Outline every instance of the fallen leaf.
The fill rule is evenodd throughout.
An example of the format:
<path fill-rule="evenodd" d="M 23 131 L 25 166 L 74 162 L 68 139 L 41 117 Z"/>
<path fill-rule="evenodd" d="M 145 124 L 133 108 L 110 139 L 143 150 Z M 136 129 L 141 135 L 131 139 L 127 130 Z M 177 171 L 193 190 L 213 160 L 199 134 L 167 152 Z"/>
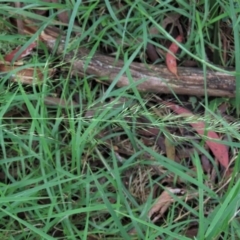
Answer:
<path fill-rule="evenodd" d="M 170 72 L 177 76 L 178 78 L 177 71 L 177 63 L 175 55 L 177 52 L 179 48 L 177 44 L 176 43 L 172 43 L 169 48 L 169 50 L 166 55 L 166 64 Z M 182 42 L 183 39 L 181 35 L 179 35 L 176 37 L 176 41 L 181 42 Z"/>
<path fill-rule="evenodd" d="M 159 58 L 158 54 L 154 45 L 150 43 L 148 43 L 146 47 L 146 53 L 149 59 L 153 62 L 154 62 Z"/>
<path fill-rule="evenodd" d="M 151 222 L 156 222 L 166 211 L 168 209 L 172 202 L 174 202 L 173 198 L 172 197 L 169 193 L 170 192 L 174 194 L 182 194 L 184 193 L 182 189 L 176 188 L 178 189 L 166 188 L 166 190 L 164 190 L 148 213 L 148 217 L 153 221 Z"/>
<path fill-rule="evenodd" d="M 164 19 L 161 24 L 161 26 L 163 29 L 167 29 L 165 28 L 170 24 L 177 26 L 178 29 L 181 35 L 183 34 L 182 28 L 180 24 L 179 23 L 179 19 L 181 16 L 181 14 L 173 12 L 174 13 L 168 13 L 166 17 Z M 154 27 L 151 27 L 149 30 L 149 34 L 151 35 L 155 35 L 159 34 L 159 32 L 158 28 Z"/>
<path fill-rule="evenodd" d="M 212 169 L 209 159 L 204 155 L 201 156 L 201 161 L 204 172 L 205 172 L 209 174 L 211 171 L 211 167 Z"/>
<path fill-rule="evenodd" d="M 44 74 L 42 70 L 37 68 L 27 68 L 20 70 L 18 70 L 18 67 L 13 65 L 14 66 L 5 65 L 0 63 L 0 73 L 4 73 L 6 75 L 11 72 L 11 75 L 9 76 L 11 80 L 17 82 L 19 81 L 25 84 L 32 84 L 36 83 L 40 81 L 44 78 Z M 48 69 L 48 76 L 51 77 L 55 73 L 56 69 Z"/>
<path fill-rule="evenodd" d="M 165 28 L 170 25 L 172 26 L 172 28 L 169 33 L 170 34 L 172 34 L 173 27 L 177 27 L 178 30 L 180 35 L 183 35 L 183 32 L 181 24 L 179 23 L 179 19 L 181 16 L 181 14 L 174 12 L 172 13 L 168 13 L 164 19 L 161 24 L 161 26 L 163 29 L 167 29 Z M 165 51 L 161 49 L 150 43 L 148 43 L 146 49 L 146 53 L 151 62 L 155 62 L 158 58 L 159 60 L 159 56 L 163 55 L 163 56 L 165 55 Z M 154 38 L 156 35 L 160 34 L 159 29 L 155 27 L 151 27 L 149 30 L 149 36 L 150 38 Z M 160 42 L 161 45 L 166 45 L 164 44 L 163 44 Z"/>
<path fill-rule="evenodd" d="M 224 145 L 220 143 L 215 142 L 211 140 L 207 140 L 206 143 L 211 150 L 215 157 L 223 167 L 227 168 L 229 163 L 228 148 Z M 184 116 L 194 116 L 190 111 L 173 103 L 163 101 L 163 104 L 171 109 L 176 113 L 180 115 L 184 114 Z M 193 128 L 197 131 L 199 135 L 204 136 L 205 134 L 205 123 L 201 121 L 196 122 L 198 123 L 190 123 Z M 214 132 L 212 131 L 208 131 L 207 133 L 207 137 L 210 139 L 220 140 L 219 136 Z"/>
<path fill-rule="evenodd" d="M 168 158 L 168 159 L 175 160 L 176 154 L 175 147 L 171 141 L 166 137 L 165 136 L 165 141 L 164 141 L 166 149 L 166 154 Z"/>
<path fill-rule="evenodd" d="M 102 239 L 97 236 L 93 235 L 92 235 L 88 235 L 87 238 L 87 240 L 97 240 Z"/>
<path fill-rule="evenodd" d="M 193 238 L 197 237 L 198 233 L 198 229 L 196 226 L 195 228 L 187 229 L 189 230 L 185 231 L 184 236 L 188 237 L 189 239 L 189 237 Z"/>
<path fill-rule="evenodd" d="M 55 42 L 58 37 L 60 36 L 61 32 L 57 27 L 51 26 L 49 26 L 43 30 L 40 34 L 38 38 L 38 40 L 45 42 L 51 42 L 49 43 Z M 38 31 L 38 24 L 37 20 L 29 19 L 25 18 L 23 21 L 23 33 L 30 36 L 34 34 Z M 17 25 L 16 22 L 15 25 Z M 63 39 L 60 40 L 63 41 Z"/>
<path fill-rule="evenodd" d="M 16 61 L 28 55 L 32 52 L 33 48 L 35 48 L 37 46 L 37 42 L 36 41 L 32 43 L 26 48 L 26 49 L 21 52 L 19 56 L 15 59 Z M 10 62 L 14 59 L 15 56 L 19 51 L 21 47 L 19 47 L 17 48 L 10 53 L 5 56 L 4 59 L 5 61 Z"/>

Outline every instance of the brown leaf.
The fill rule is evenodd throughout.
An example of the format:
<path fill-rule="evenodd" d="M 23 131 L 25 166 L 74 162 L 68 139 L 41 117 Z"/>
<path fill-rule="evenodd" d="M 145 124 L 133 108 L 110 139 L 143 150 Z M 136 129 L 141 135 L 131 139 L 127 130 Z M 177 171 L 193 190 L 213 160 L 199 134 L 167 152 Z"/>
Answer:
<path fill-rule="evenodd" d="M 98 236 L 92 235 L 88 235 L 87 238 L 87 240 L 99 240 L 100 238 Z"/>
<path fill-rule="evenodd" d="M 166 64 L 170 72 L 171 72 L 178 77 L 177 72 L 177 63 L 175 55 L 177 52 L 179 48 L 177 44 L 176 43 L 172 43 L 169 48 L 169 50 L 166 55 Z M 180 35 L 176 37 L 176 41 L 181 42 L 182 42 L 183 39 L 181 35 Z"/>
<path fill-rule="evenodd" d="M 176 153 L 175 148 L 175 147 L 171 141 L 166 137 L 165 136 L 165 141 L 164 141 L 166 149 L 166 154 L 168 158 L 168 159 L 175 160 Z"/>
<path fill-rule="evenodd" d="M 41 69 L 35 68 L 28 68 L 20 70 L 16 70 L 19 69 L 15 66 L 11 66 L 5 65 L 0 63 L 0 72 L 4 72 L 6 74 L 10 72 L 13 73 L 10 75 L 10 79 L 13 81 L 17 82 L 19 81 L 23 83 L 24 84 L 32 84 L 36 83 L 40 81 L 44 78 L 44 74 Z M 50 78 L 54 74 L 56 70 L 54 69 L 48 69 L 48 75 Z"/>
<path fill-rule="evenodd" d="M 204 171 L 209 174 L 211 172 L 211 168 L 212 168 L 209 160 L 205 155 L 201 155 L 201 160 L 202 166 Z"/>
<path fill-rule="evenodd" d="M 53 26 L 48 26 L 46 29 L 41 32 L 39 36 L 39 40 L 40 40 L 44 42 L 55 42 L 57 38 L 58 38 L 61 33 L 61 31 L 57 28 Z M 23 28 L 24 34 L 31 35 L 35 34 L 38 30 L 38 25 L 39 23 L 31 19 L 32 20 L 26 19 L 24 19 L 23 22 Z"/>
<path fill-rule="evenodd" d="M 25 49 L 24 49 L 16 59 L 17 60 L 18 60 L 24 57 L 29 55 L 32 51 L 34 47 L 35 48 L 37 46 L 37 42 L 36 41 L 32 43 Z M 4 59 L 5 61 L 10 62 L 14 59 L 15 55 L 18 53 L 21 48 L 22 47 L 19 47 L 17 48 L 10 53 L 5 56 Z"/>
<path fill-rule="evenodd" d="M 60 21 L 67 24 L 68 22 L 69 24 L 69 19 L 68 12 L 66 11 L 62 12 L 62 9 L 59 9 L 60 12 L 57 14 Z M 53 3 L 57 3 L 58 5 L 59 1 L 60 0 L 52 0 Z"/>
<path fill-rule="evenodd" d="M 160 148 L 162 152 L 165 153 L 166 153 L 166 148 L 165 141 L 164 137 L 161 136 L 157 137 L 156 142 L 156 143 L 159 148 L 159 150 Z"/>
<path fill-rule="evenodd" d="M 215 142 L 211 140 L 207 140 L 206 143 L 211 150 L 215 157 L 221 164 L 225 169 L 227 168 L 229 163 L 228 148 L 224 145 L 220 143 Z M 163 101 L 164 106 L 165 105 L 171 109 L 176 113 L 180 115 L 180 114 L 186 116 L 194 116 L 190 111 L 173 103 Z M 205 134 L 205 123 L 201 121 L 196 122 L 198 123 L 190 123 L 193 128 L 197 131 L 199 135 L 204 136 Z M 207 132 L 207 137 L 211 139 L 220 140 L 220 139 L 216 132 L 210 131 Z"/>
<path fill-rule="evenodd" d="M 174 25 L 172 26 L 177 26 L 177 27 L 179 31 L 180 35 L 184 35 L 183 34 L 182 28 L 179 22 L 180 14 L 173 12 L 175 13 L 168 13 L 167 15 L 162 22 L 161 25 L 163 29 L 167 29 L 165 28 L 170 24 Z M 157 55 L 165 55 L 165 52 L 161 49 L 154 46 L 153 44 L 149 43 L 148 42 L 146 49 L 146 53 L 149 59 L 153 62 L 154 62 L 160 57 Z M 150 37 L 159 34 L 159 32 L 158 28 L 154 27 L 152 27 L 149 29 L 149 33 Z"/>
<path fill-rule="evenodd" d="M 154 45 L 150 43 L 148 43 L 146 47 L 146 53 L 149 59 L 153 62 L 155 62 L 159 57 L 157 53 L 156 49 Z"/>
<path fill-rule="evenodd" d="M 167 29 L 165 28 L 170 24 L 177 25 L 178 28 L 181 35 L 182 35 L 182 30 L 180 26 L 179 28 L 178 19 L 179 19 L 181 15 L 177 13 L 171 13 L 167 15 L 164 19 L 161 24 L 161 26 L 163 29 Z M 151 27 L 149 31 L 150 36 L 151 35 L 155 35 L 160 33 L 159 32 L 158 28 L 154 27 Z"/>
<path fill-rule="evenodd" d="M 185 233 L 184 235 L 187 237 L 188 237 L 192 238 L 197 237 L 198 232 L 198 228 L 190 228 L 192 229 L 188 229 Z"/>
<path fill-rule="evenodd" d="M 182 189 L 176 188 L 178 189 L 166 188 L 166 190 L 164 190 L 148 213 L 148 217 L 153 220 L 152 221 L 152 222 L 156 222 L 166 211 L 174 200 L 173 199 L 169 193 L 170 192 L 176 194 L 182 194 L 184 193 Z"/>

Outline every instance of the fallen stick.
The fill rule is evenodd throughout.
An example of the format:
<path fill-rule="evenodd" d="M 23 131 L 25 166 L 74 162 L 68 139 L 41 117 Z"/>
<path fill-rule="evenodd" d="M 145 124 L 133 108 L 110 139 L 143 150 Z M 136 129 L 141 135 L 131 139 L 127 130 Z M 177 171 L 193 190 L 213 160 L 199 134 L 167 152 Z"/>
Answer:
<path fill-rule="evenodd" d="M 162 93 L 166 94 L 173 93 L 185 95 L 200 96 L 205 95 L 204 84 L 204 75 L 202 70 L 196 68 L 178 67 L 178 73 L 179 79 L 171 73 L 169 71 L 166 66 L 160 65 L 148 65 L 146 64 L 133 62 L 130 66 L 130 72 L 132 77 L 132 81 L 136 84 L 137 89 L 142 92 Z M 64 56 L 64 61 L 70 63 L 74 74 L 80 75 L 78 76 L 90 75 L 104 83 L 111 84 L 124 66 L 124 62 L 120 60 L 115 61 L 114 58 L 99 53 L 95 53 L 94 56 L 90 57 L 90 53 L 87 49 L 79 48 L 78 50 L 70 52 Z M 207 92 L 208 96 L 227 97 L 234 97 L 236 85 L 235 82 L 235 77 L 225 73 L 209 70 L 207 73 Z M 115 86 L 119 87 L 129 86 L 131 84 L 125 72 L 119 79 Z M 63 54 L 64 44 L 60 43 L 56 52 L 61 55 Z M 52 51 L 55 47 L 55 41 L 45 42 Z"/>

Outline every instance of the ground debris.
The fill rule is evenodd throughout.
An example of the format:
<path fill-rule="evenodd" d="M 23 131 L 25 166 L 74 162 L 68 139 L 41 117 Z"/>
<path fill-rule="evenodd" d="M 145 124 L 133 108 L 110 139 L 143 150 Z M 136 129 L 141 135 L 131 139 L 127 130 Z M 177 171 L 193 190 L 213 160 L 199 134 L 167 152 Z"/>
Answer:
<path fill-rule="evenodd" d="M 179 188 L 171 189 L 173 188 L 166 188 L 159 197 L 153 206 L 150 210 L 148 214 L 148 217 L 153 221 L 151 222 L 155 222 L 160 218 L 161 218 L 166 211 L 174 200 L 170 194 L 170 192 L 174 194 L 179 194 L 183 195 L 184 194 L 184 190 Z"/>

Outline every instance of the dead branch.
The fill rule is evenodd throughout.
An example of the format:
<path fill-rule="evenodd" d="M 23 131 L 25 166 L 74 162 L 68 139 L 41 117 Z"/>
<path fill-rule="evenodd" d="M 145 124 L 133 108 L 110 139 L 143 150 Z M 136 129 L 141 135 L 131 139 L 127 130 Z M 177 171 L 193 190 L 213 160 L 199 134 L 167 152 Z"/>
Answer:
<path fill-rule="evenodd" d="M 195 68 L 179 67 L 178 70 L 179 79 L 171 73 L 169 71 L 165 66 L 161 65 L 156 66 L 133 62 L 130 67 L 131 79 L 130 81 L 126 73 L 122 74 L 115 86 L 120 87 L 129 86 L 129 90 L 134 84 L 139 91 L 157 93 L 173 93 L 187 95 L 201 96 L 205 95 L 203 71 L 199 69 Z M 115 59 L 111 57 L 98 53 L 91 57 L 88 50 L 81 48 L 74 52 L 73 51 L 65 55 L 64 61 L 70 63 L 72 67 L 73 73 L 81 76 L 86 75 L 90 75 L 99 81 L 109 84 L 113 82 L 116 77 L 124 66 L 124 62 L 120 60 L 115 61 Z M 225 73 L 209 70 L 207 73 L 207 93 L 209 96 L 228 97 L 235 97 L 235 77 Z M 58 48 L 58 54 L 63 54 L 64 44 L 60 44 Z M 53 50 L 55 46 L 55 42 L 47 42 L 48 47 Z"/>

